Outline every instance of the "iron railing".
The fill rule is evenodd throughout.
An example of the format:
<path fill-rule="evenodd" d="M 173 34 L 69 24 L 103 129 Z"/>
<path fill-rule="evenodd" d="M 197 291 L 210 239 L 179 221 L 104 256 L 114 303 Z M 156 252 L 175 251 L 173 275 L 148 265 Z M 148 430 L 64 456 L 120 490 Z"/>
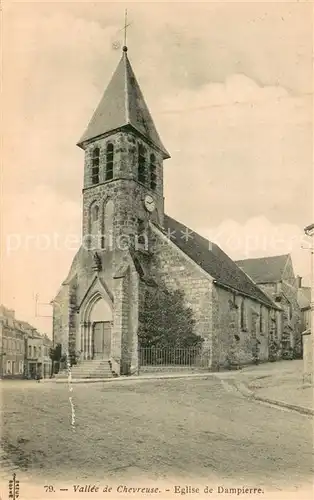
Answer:
<path fill-rule="evenodd" d="M 205 368 L 209 366 L 209 352 L 204 352 L 201 347 L 178 348 L 166 347 L 159 348 L 157 347 L 145 347 L 143 348 L 139 348 L 139 363 L 140 367 L 149 368 L 149 367 L 162 368 L 170 367 L 183 368 L 192 368 L 194 367 Z"/>

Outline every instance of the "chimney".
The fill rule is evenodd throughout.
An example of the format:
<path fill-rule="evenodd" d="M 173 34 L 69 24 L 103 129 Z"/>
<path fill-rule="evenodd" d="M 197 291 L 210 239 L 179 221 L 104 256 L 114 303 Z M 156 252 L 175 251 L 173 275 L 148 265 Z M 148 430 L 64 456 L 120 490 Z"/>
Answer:
<path fill-rule="evenodd" d="M 298 289 L 302 287 L 302 278 L 301 276 L 297 276 L 296 278 L 297 282 L 297 287 Z"/>

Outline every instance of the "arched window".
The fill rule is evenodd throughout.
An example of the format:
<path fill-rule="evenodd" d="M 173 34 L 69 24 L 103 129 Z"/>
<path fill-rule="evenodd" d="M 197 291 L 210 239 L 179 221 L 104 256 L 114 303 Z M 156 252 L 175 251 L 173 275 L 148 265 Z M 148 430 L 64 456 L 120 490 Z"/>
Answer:
<path fill-rule="evenodd" d="M 151 190 L 155 191 L 156 189 L 157 184 L 156 165 L 156 159 L 154 154 L 151 154 L 150 157 L 150 186 Z"/>
<path fill-rule="evenodd" d="M 91 215 L 92 223 L 97 222 L 99 218 L 99 209 L 98 205 L 96 205 L 92 207 Z"/>
<path fill-rule="evenodd" d="M 93 203 L 90 208 L 89 219 L 90 219 L 90 223 L 89 246 L 92 250 L 98 248 L 99 244 L 98 238 L 99 238 L 100 229 L 99 218 L 100 220 L 99 213 L 99 206 L 95 203 Z"/>
<path fill-rule="evenodd" d="M 146 155 L 146 151 L 143 145 L 140 144 L 138 148 L 138 181 L 144 184 L 145 184 L 146 180 L 146 176 L 145 167 L 146 160 L 145 155 Z"/>
<path fill-rule="evenodd" d="M 102 240 L 102 248 L 107 248 L 105 249 L 112 250 L 113 248 L 113 226 L 114 208 L 114 204 L 112 200 L 108 200 L 105 205 L 104 208 L 104 220 Z"/>
<path fill-rule="evenodd" d="M 100 154 L 100 150 L 97 146 L 93 151 L 92 158 L 92 184 L 94 185 L 99 183 L 99 172 Z"/>
<path fill-rule="evenodd" d="M 263 333 L 264 331 L 264 319 L 263 314 L 264 312 L 263 307 L 264 306 L 260 305 L 260 317 L 259 315 L 260 323 L 260 333 Z"/>
<path fill-rule="evenodd" d="M 108 143 L 106 150 L 106 172 L 105 179 L 107 180 L 111 180 L 113 177 L 113 168 L 114 162 L 113 164 L 114 156 L 114 147 L 112 143 Z"/>
<path fill-rule="evenodd" d="M 245 306 L 245 300 L 246 299 L 242 298 L 240 309 L 240 325 L 242 330 L 244 330 L 246 327 Z"/>

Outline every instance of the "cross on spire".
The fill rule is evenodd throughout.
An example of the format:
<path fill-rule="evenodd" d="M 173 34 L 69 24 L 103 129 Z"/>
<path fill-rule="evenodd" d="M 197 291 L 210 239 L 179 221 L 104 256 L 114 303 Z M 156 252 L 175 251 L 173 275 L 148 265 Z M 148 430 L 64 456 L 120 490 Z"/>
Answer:
<path fill-rule="evenodd" d="M 125 14 L 124 29 L 123 27 L 124 33 L 124 43 L 123 50 L 126 51 L 127 49 L 126 42 L 127 44 L 127 29 L 131 24 L 132 23 L 127 23 L 127 9 L 125 9 Z"/>

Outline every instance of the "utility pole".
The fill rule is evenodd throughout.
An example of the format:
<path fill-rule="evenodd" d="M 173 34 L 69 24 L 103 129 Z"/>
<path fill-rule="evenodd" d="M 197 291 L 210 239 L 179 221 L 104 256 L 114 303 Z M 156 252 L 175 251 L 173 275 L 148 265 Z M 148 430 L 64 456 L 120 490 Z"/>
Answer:
<path fill-rule="evenodd" d="M 303 353 L 304 375 L 304 379 L 309 380 L 313 385 L 314 381 L 314 222 L 304 228 L 305 234 L 311 238 L 311 244 L 310 248 L 311 256 L 311 291 L 310 314 L 310 334 L 303 337 Z"/>
<path fill-rule="evenodd" d="M 38 313 L 38 306 L 47 306 L 52 307 L 52 303 L 51 302 L 49 303 L 39 302 L 39 296 L 37 292 L 34 298 L 35 300 L 35 317 L 42 318 L 52 318 L 53 316 L 52 314 L 48 315 L 42 315 Z"/>

